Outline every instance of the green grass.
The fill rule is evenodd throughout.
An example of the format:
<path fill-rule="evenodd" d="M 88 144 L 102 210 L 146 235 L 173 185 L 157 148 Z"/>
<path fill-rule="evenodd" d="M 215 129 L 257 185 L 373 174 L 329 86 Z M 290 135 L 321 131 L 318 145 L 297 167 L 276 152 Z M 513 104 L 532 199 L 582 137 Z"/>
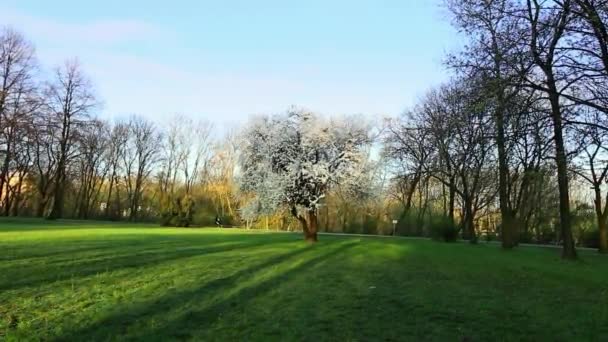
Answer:
<path fill-rule="evenodd" d="M 48 222 L 33 220 L 0 220 L 0 340 L 198 340 L 297 341 L 442 340 L 542 340 L 608 340 L 608 258 L 589 252 L 582 253 L 582 260 L 577 262 L 560 261 L 558 250 L 526 247 L 507 253 L 494 245 L 445 244 L 422 240 L 322 236 L 318 244 L 308 247 L 297 234 L 254 233 L 238 230 L 157 228 L 153 226 L 84 222 Z"/>

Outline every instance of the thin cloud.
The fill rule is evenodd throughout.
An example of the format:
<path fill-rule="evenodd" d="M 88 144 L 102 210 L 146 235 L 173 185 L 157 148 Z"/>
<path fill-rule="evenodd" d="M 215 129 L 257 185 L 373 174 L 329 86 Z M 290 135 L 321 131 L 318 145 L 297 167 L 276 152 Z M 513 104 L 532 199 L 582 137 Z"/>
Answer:
<path fill-rule="evenodd" d="M 107 19 L 81 23 L 73 22 L 62 22 L 48 19 L 44 17 L 33 16 L 9 9 L 0 8 L 0 22 L 24 31 L 33 40 L 37 42 L 49 42 L 62 41 L 66 44 L 78 44 L 113 45 L 126 43 L 136 41 L 142 41 L 151 40 L 162 36 L 166 36 L 167 32 L 154 25 L 139 20 L 129 19 Z"/>

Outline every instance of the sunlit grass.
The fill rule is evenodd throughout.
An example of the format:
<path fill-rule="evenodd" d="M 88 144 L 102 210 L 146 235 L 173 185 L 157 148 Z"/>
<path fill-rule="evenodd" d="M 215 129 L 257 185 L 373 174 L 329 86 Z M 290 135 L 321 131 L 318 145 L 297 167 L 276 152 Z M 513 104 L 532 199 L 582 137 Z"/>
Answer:
<path fill-rule="evenodd" d="M 156 226 L 93 222 L 49 222 L 34 220 L 0 220 L 0 339 L 119 340 L 129 339 L 148 340 L 194 339 L 199 340 L 401 340 L 405 338 L 432 340 L 605 340 L 608 336 L 608 258 L 586 251 L 579 262 L 561 262 L 557 249 L 521 248 L 512 252 L 503 252 L 497 246 L 435 243 L 430 241 L 322 236 L 318 245 L 310 246 L 301 241 L 300 235 L 247 232 L 242 230 L 160 228 Z"/>

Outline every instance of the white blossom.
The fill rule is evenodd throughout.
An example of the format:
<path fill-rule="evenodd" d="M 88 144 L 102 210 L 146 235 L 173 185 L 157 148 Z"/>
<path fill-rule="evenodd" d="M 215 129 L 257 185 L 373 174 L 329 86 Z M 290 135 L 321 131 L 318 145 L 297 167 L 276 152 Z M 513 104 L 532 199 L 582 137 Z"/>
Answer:
<path fill-rule="evenodd" d="M 241 165 L 243 171 L 241 185 L 242 189 L 253 194 L 254 198 L 244 211 L 251 217 L 253 211 L 262 214 L 269 214 L 286 205 L 293 213 L 304 211 L 316 211 L 330 188 L 337 184 L 354 190 L 366 182 L 361 182 L 366 171 L 367 159 L 366 148 L 369 144 L 368 128 L 362 120 L 327 120 L 309 112 L 294 110 L 282 115 L 258 117 L 251 121 L 243 136 L 243 151 Z"/>

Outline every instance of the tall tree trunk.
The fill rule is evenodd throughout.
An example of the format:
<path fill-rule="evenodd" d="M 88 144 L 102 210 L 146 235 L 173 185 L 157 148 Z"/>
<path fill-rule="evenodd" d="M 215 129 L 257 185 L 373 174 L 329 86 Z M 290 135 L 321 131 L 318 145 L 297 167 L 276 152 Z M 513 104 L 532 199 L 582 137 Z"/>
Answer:
<path fill-rule="evenodd" d="M 442 205 L 444 216 L 448 216 L 447 197 L 446 191 L 446 187 L 444 183 L 441 183 L 442 191 Z"/>
<path fill-rule="evenodd" d="M 499 175 L 499 201 L 501 216 L 502 247 L 508 250 L 516 246 L 516 235 L 515 230 L 517 229 L 514 215 L 509 202 L 509 193 L 508 189 L 509 173 L 509 168 L 508 164 L 505 138 L 504 117 L 504 111 L 501 104 L 500 104 L 495 113 L 496 133 L 496 140 L 498 153 Z M 499 97 L 499 102 L 503 100 L 502 91 Z"/>
<path fill-rule="evenodd" d="M 58 174 L 58 179 L 55 185 L 55 189 L 53 198 L 53 202 L 50 214 L 47 218 L 52 220 L 62 218 L 63 214 L 64 200 L 64 184 L 63 180 L 59 180 L 59 178 L 64 178 Z"/>
<path fill-rule="evenodd" d="M 448 210 L 448 218 L 452 221 L 450 222 L 455 222 L 454 215 L 455 205 L 456 193 L 454 183 L 454 179 L 452 178 L 450 182 L 449 189 Z"/>
<path fill-rule="evenodd" d="M 563 240 L 562 258 L 566 259 L 576 259 L 577 255 L 573 238 L 570 208 L 569 189 L 568 170 L 565 146 L 563 135 L 563 127 L 559 97 L 554 81 L 551 78 L 548 83 L 550 88 L 549 99 L 551 104 L 555 146 L 556 154 L 556 160 L 558 180 L 559 197 L 560 223 L 561 233 Z"/>
<path fill-rule="evenodd" d="M 40 198 L 38 201 L 36 208 L 36 214 L 35 212 L 36 217 L 43 217 L 45 212 L 48 201 L 47 196 L 46 194 L 39 194 Z"/>
<path fill-rule="evenodd" d="M 24 175 L 20 175 L 14 196 L 14 201 L 12 211 L 12 216 L 19 216 L 21 204 L 22 197 L 23 183 L 23 179 Z"/>
<path fill-rule="evenodd" d="M 463 212 L 464 212 L 463 219 L 463 238 L 473 244 L 477 243 L 477 238 L 475 230 L 474 221 L 474 216 L 475 216 L 473 208 L 473 204 L 471 200 L 465 199 L 463 205 L 464 205 Z"/>
<path fill-rule="evenodd" d="M 13 191 L 12 191 L 9 183 L 7 183 L 7 188 L 5 194 L 3 211 L 2 215 L 5 216 L 9 216 L 11 207 L 14 199 L 14 195 Z"/>
<path fill-rule="evenodd" d="M 109 178 L 108 194 L 106 202 L 105 214 L 106 218 L 110 218 L 110 214 L 111 208 L 110 209 L 112 198 L 112 194 L 115 176 L 115 170 L 113 170 L 110 179 Z"/>
<path fill-rule="evenodd" d="M 10 163 L 12 156 L 12 149 L 11 145 L 12 135 L 10 132 L 7 138 L 6 149 L 5 157 L 3 163 L 0 173 L 0 199 L 4 198 L 7 203 L 10 195 L 9 190 L 10 184 L 9 169 Z"/>
<path fill-rule="evenodd" d="M 599 247 L 598 249 L 599 253 L 606 254 L 608 253 L 608 229 L 606 219 L 603 219 L 598 221 L 599 239 Z"/>
<path fill-rule="evenodd" d="M 52 220 L 62 218 L 63 214 L 65 188 L 64 190 L 65 182 L 65 166 L 66 162 L 65 160 L 65 156 L 62 155 L 59 161 L 57 170 L 57 174 L 55 182 L 53 201 L 52 208 L 48 218 Z"/>
<path fill-rule="evenodd" d="M 595 207 L 598 226 L 599 236 L 599 244 L 598 249 L 599 253 L 608 253 L 608 221 L 607 223 L 608 213 L 608 203 L 605 205 L 607 206 L 605 209 L 602 205 L 601 184 L 594 184 L 595 199 L 594 201 Z"/>

